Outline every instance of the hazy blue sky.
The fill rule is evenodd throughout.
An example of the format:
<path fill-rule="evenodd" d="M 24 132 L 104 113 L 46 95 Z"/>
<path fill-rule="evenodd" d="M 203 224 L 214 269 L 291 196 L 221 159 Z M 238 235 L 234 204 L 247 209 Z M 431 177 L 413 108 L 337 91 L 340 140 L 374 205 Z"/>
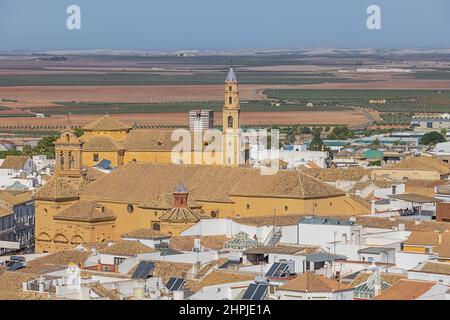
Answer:
<path fill-rule="evenodd" d="M 365 47 L 384 48 L 419 47 L 450 48 L 450 0 L 444 0 L 224 0 L 50 0 L 0 0 L 0 50 L 94 49 L 103 48 L 153 50 L 200 49 L 280 48 L 293 47 Z M 67 30 L 66 25 L 66 8 L 73 3 L 81 7 L 82 19 L 81 30 Z M 367 7 L 374 3 L 381 7 L 382 30 L 368 30 L 366 26 Z"/>

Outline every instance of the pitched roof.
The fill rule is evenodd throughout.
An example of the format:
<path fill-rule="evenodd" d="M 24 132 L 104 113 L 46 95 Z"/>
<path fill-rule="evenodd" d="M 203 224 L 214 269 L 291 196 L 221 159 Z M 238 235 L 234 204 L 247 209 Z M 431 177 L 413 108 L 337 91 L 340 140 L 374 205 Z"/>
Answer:
<path fill-rule="evenodd" d="M 139 254 L 158 252 L 159 251 L 145 245 L 138 241 L 134 241 L 122 240 L 112 245 L 98 251 L 102 254 L 118 255 L 127 256 L 135 256 Z"/>
<path fill-rule="evenodd" d="M 245 252 L 247 255 L 248 253 L 253 254 L 266 254 L 270 253 L 274 254 L 297 255 L 306 255 L 320 250 L 320 247 L 314 246 L 293 246 L 281 245 L 271 246 L 259 246 L 248 249 Z"/>
<path fill-rule="evenodd" d="M 115 215 L 111 210 L 101 206 L 96 203 L 92 201 L 79 200 L 75 202 L 54 216 L 54 219 L 58 220 L 90 222 L 91 223 L 97 222 L 112 221 L 116 219 Z"/>
<path fill-rule="evenodd" d="M 62 177 L 55 176 L 50 180 L 43 186 L 39 188 L 35 194 L 35 199 L 40 200 L 50 200 L 75 199 L 79 196 L 81 192 L 88 182 L 85 178 L 81 177 L 80 178 Z"/>
<path fill-rule="evenodd" d="M 8 155 L 0 166 L 0 169 L 11 169 L 18 170 L 23 169 L 26 163 L 30 158 L 29 156 L 18 156 Z"/>
<path fill-rule="evenodd" d="M 230 68 L 225 81 L 228 82 L 237 82 L 237 78 L 234 71 L 233 67 L 230 67 Z"/>
<path fill-rule="evenodd" d="M 435 246 L 439 245 L 439 234 L 438 232 L 430 231 L 413 231 L 408 238 L 404 241 L 404 245 L 412 245 Z M 446 245 L 450 245 L 450 233 L 448 232 L 443 232 L 442 235 L 442 242 L 448 244 Z"/>
<path fill-rule="evenodd" d="M 195 236 L 173 236 L 169 241 L 169 247 L 176 250 L 181 251 L 192 251 L 194 246 L 194 242 L 197 237 Z M 218 235 L 216 236 L 202 236 L 198 237 L 202 246 L 209 249 L 215 250 L 222 249 L 225 243 L 230 239 L 223 235 Z"/>
<path fill-rule="evenodd" d="M 407 219 L 397 218 L 380 217 L 366 216 L 356 216 L 356 222 L 366 227 L 390 229 L 397 227 L 401 224 L 405 225 L 405 230 L 412 231 L 438 231 L 436 230 L 446 231 L 446 230 L 450 231 L 450 222 L 422 221 L 419 222 Z"/>
<path fill-rule="evenodd" d="M 45 273 L 45 272 L 56 268 L 67 267 L 71 263 L 78 265 L 83 262 L 87 260 L 91 253 L 89 251 L 71 250 L 67 250 L 43 256 L 30 261 L 27 263 L 27 267 L 19 270 L 21 272 L 30 272 L 38 274 Z"/>
<path fill-rule="evenodd" d="M 1 201 L 9 205 L 14 206 L 32 201 L 32 192 L 30 191 L 18 191 L 0 190 L 0 201 Z"/>
<path fill-rule="evenodd" d="M 435 282 L 419 281 L 412 280 L 406 279 L 402 279 L 399 281 L 390 288 L 379 295 L 374 300 L 413 300 L 419 297 L 424 294 L 432 288 L 436 284 Z"/>
<path fill-rule="evenodd" d="M 257 168 L 239 168 L 212 166 L 195 165 L 149 164 L 131 162 L 107 175 L 101 179 L 90 184 L 85 188 L 82 195 L 89 198 L 134 203 L 152 203 L 163 193 L 172 192 L 174 186 L 181 179 L 190 192 L 190 197 L 198 201 L 231 202 L 230 196 L 252 196 L 294 198 L 301 199 L 345 196 L 342 192 L 331 186 L 300 172 L 292 171 L 280 171 L 273 175 L 262 176 Z"/>
<path fill-rule="evenodd" d="M 88 131 L 124 131 L 129 130 L 132 128 L 129 126 L 124 124 L 108 115 L 106 115 L 102 117 L 87 125 L 83 128 L 83 130 Z"/>
<path fill-rule="evenodd" d="M 349 168 L 345 169 L 339 168 L 312 169 L 305 169 L 304 172 L 320 180 L 325 181 L 334 182 L 339 180 L 350 181 L 359 181 L 365 177 L 370 177 L 371 171 L 363 168 L 358 167 L 356 168 Z"/>
<path fill-rule="evenodd" d="M 386 167 L 382 169 L 385 170 L 389 169 L 398 170 L 405 170 L 426 171 L 437 171 L 441 174 L 450 174 L 450 168 L 443 161 L 435 157 L 423 156 L 416 157 L 408 158 L 398 163 Z"/>
<path fill-rule="evenodd" d="M 352 291 L 353 289 L 352 287 L 344 283 L 339 282 L 311 272 L 307 272 L 299 275 L 293 279 L 288 281 L 284 285 L 280 286 L 278 290 L 288 291 L 303 292 L 331 292 Z"/>
<path fill-rule="evenodd" d="M 99 136 L 97 137 L 93 137 L 86 141 L 83 146 L 83 151 L 117 151 L 125 148 L 123 146 L 120 142 L 115 141 L 109 137 L 105 136 Z"/>
<path fill-rule="evenodd" d="M 107 298 L 111 300 L 120 300 L 120 295 L 118 294 L 113 290 L 108 289 L 98 282 L 91 282 L 87 284 L 89 288 L 101 297 L 103 297 Z"/>
<path fill-rule="evenodd" d="M 450 275 L 450 263 L 446 262 L 442 262 L 426 261 L 426 262 L 417 267 L 412 270 L 426 273 L 440 274 L 443 275 Z"/>
<path fill-rule="evenodd" d="M 0 271 L 0 300 L 44 300 L 55 299 L 46 294 L 39 294 L 41 293 L 23 291 L 22 283 L 34 279 L 38 277 L 38 275 L 30 273 L 4 271 L 2 274 Z"/>
<path fill-rule="evenodd" d="M 161 277 L 164 282 L 173 277 L 180 278 L 185 278 L 187 273 L 193 268 L 193 264 L 176 262 L 161 261 L 153 261 L 155 264 L 155 268 L 153 272 L 153 277 Z M 132 276 L 138 265 L 138 264 L 127 273 Z"/>
<path fill-rule="evenodd" d="M 200 220 L 200 216 L 193 210 L 189 208 L 173 208 L 168 210 L 160 216 L 159 220 L 162 222 L 181 223 L 194 223 L 199 221 Z"/>
<path fill-rule="evenodd" d="M 192 281 L 187 281 L 186 287 L 195 292 L 200 290 L 205 287 L 223 284 L 250 281 L 254 279 L 256 275 L 232 272 L 218 271 L 213 271 L 207 275 L 202 280 L 198 282 Z"/>
<path fill-rule="evenodd" d="M 267 216 L 263 216 L 241 217 L 232 217 L 231 219 L 237 223 L 244 225 L 255 226 L 270 226 L 275 225 L 280 226 L 297 225 L 300 219 L 306 216 L 306 214 L 302 214 L 300 215 L 285 215 Z"/>
<path fill-rule="evenodd" d="M 147 239 L 162 239 L 168 238 L 172 237 L 168 234 L 162 234 L 161 232 L 153 230 L 154 229 L 139 229 L 132 231 L 122 235 L 122 238 L 126 238 Z"/>

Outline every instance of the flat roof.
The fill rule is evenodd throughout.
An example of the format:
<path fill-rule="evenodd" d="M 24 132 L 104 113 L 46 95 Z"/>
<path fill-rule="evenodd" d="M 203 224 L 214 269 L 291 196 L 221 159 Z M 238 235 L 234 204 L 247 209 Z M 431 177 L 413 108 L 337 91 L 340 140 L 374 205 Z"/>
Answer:
<path fill-rule="evenodd" d="M 399 194 L 391 195 L 388 197 L 392 198 L 405 201 L 419 203 L 429 203 L 442 202 L 443 200 L 438 199 L 434 197 L 430 197 L 417 194 L 408 193 L 406 194 Z"/>
<path fill-rule="evenodd" d="M 359 253 L 376 254 L 385 253 L 389 251 L 395 251 L 395 249 L 394 248 L 382 247 L 368 247 L 363 249 L 358 250 L 358 254 Z"/>
<path fill-rule="evenodd" d="M 263 246 L 259 246 L 250 248 L 245 251 L 246 254 L 276 254 L 297 255 L 306 255 L 313 252 L 317 251 L 321 247 L 315 246 L 294 246 L 278 245 L 273 247 Z"/>

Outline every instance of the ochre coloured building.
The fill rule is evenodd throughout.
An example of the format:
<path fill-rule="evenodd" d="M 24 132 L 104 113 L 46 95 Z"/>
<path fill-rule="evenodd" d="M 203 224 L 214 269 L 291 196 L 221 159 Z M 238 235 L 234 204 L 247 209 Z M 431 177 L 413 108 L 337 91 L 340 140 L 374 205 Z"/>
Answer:
<path fill-rule="evenodd" d="M 35 193 L 36 213 L 36 252 L 54 252 L 71 249 L 78 244 L 101 242 L 109 240 L 121 240 L 122 235 L 140 229 L 147 229 L 177 235 L 203 218 L 231 218 L 263 216 L 277 217 L 302 214 L 350 216 L 369 213 L 370 209 L 346 195 L 341 191 L 299 170 L 280 170 L 272 175 L 261 175 L 260 169 L 237 165 L 240 116 L 236 77 L 231 69 L 225 87 L 224 132 L 226 148 L 233 150 L 223 155 L 224 165 L 173 164 L 170 160 L 171 144 L 170 134 L 157 130 L 134 130 L 107 116 L 87 126 L 81 140 L 70 131 L 63 132 L 55 143 L 56 165 L 54 177 Z M 106 175 L 92 167 L 103 159 L 111 160 L 116 169 Z"/>
<path fill-rule="evenodd" d="M 250 154 L 240 144 L 240 125 L 241 127 L 238 82 L 234 71 L 231 67 L 224 84 L 223 131 L 216 139 L 194 136 L 194 132 L 189 132 L 190 148 L 183 153 L 183 159 L 176 162 L 171 158 L 174 148 L 182 142 L 178 138 L 173 136 L 174 131 L 167 129 L 135 129 L 120 122 L 110 116 L 106 115 L 83 128 L 83 165 L 94 166 L 103 160 L 110 160 L 112 167 L 119 167 L 132 161 L 149 163 L 206 164 L 204 157 L 208 142 L 215 141 L 215 151 L 210 153 L 215 165 L 236 166 L 247 163 Z M 195 139 L 200 140 L 199 144 L 194 144 Z"/>

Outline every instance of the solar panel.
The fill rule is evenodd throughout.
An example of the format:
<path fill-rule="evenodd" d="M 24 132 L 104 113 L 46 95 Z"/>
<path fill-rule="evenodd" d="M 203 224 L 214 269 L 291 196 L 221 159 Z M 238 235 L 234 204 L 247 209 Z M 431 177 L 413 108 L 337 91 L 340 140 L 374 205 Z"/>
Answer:
<path fill-rule="evenodd" d="M 266 274 L 266 276 L 272 276 L 276 270 L 279 266 L 279 263 L 276 263 L 272 264 L 272 265 Z"/>
<path fill-rule="evenodd" d="M 132 276 L 132 279 L 146 279 L 149 275 L 151 271 L 155 268 L 155 263 L 153 262 L 145 261 L 141 261 L 137 267 L 135 271 Z"/>
<path fill-rule="evenodd" d="M 110 169 L 111 167 L 111 161 L 106 159 L 104 159 L 100 161 L 97 165 L 97 167 L 104 169 Z"/>
<path fill-rule="evenodd" d="M 285 263 L 274 263 L 267 273 L 266 274 L 267 277 L 271 277 L 278 278 L 282 277 L 286 274 L 289 269 L 289 266 Z"/>
<path fill-rule="evenodd" d="M 182 278 L 170 278 L 166 286 L 169 291 L 173 291 L 180 290 L 183 285 L 185 282 L 186 281 Z"/>
<path fill-rule="evenodd" d="M 268 285 L 266 284 L 258 284 L 258 286 L 251 300 L 262 300 L 265 296 L 267 291 Z"/>
<path fill-rule="evenodd" d="M 261 300 L 266 297 L 265 296 L 267 292 L 268 285 L 267 284 L 263 284 L 257 283 L 259 284 L 251 283 L 244 294 L 242 298 L 244 300 Z"/>
<path fill-rule="evenodd" d="M 256 290 L 258 285 L 253 283 L 251 284 L 250 284 L 243 296 L 242 299 L 245 300 L 251 300 L 251 299 L 254 294 Z"/>
<path fill-rule="evenodd" d="M 23 268 L 24 266 L 22 262 L 15 262 L 8 264 L 7 270 L 9 271 L 13 271 Z"/>

